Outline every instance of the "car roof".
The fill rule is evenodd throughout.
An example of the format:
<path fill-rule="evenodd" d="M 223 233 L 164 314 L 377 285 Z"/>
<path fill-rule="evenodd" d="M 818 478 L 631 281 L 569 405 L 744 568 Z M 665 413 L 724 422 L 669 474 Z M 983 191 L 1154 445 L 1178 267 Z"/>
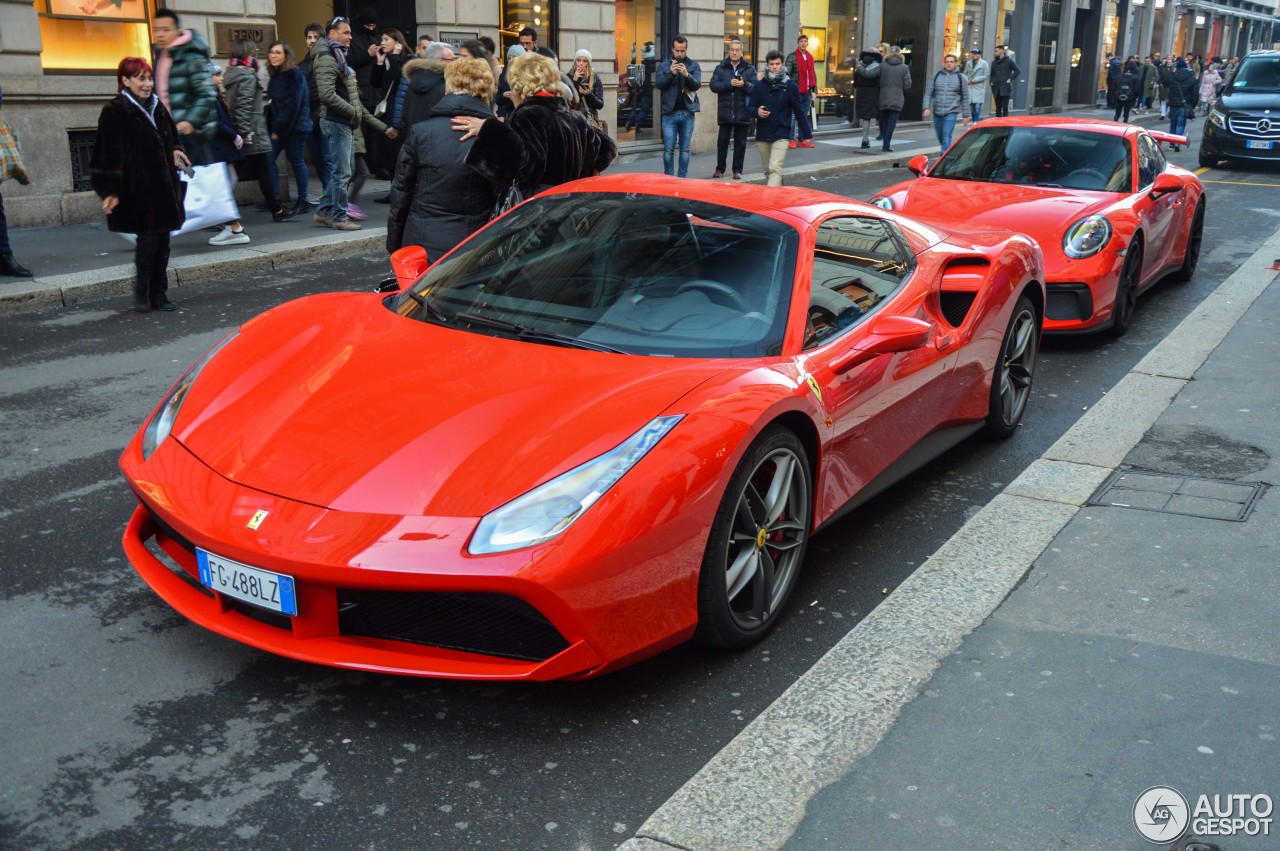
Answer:
<path fill-rule="evenodd" d="M 1022 127 L 1040 127 L 1070 129 L 1116 136 L 1134 135 L 1143 129 L 1133 125 L 1093 118 L 1059 115 L 1029 116 L 1022 115 L 996 118 L 986 118 L 970 129 L 1005 126 Z"/>

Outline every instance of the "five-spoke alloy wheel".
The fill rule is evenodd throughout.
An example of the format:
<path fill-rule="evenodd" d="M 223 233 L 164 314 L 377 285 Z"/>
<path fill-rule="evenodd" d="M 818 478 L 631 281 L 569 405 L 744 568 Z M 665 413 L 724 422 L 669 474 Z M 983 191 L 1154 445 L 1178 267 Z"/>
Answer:
<path fill-rule="evenodd" d="M 1013 434 L 1024 414 L 1031 390 L 1040 336 L 1040 323 L 1038 315 L 1031 301 L 1024 295 L 1017 301 L 1001 346 L 1000 354 L 993 376 L 986 430 L 993 436 L 1003 438 Z"/>

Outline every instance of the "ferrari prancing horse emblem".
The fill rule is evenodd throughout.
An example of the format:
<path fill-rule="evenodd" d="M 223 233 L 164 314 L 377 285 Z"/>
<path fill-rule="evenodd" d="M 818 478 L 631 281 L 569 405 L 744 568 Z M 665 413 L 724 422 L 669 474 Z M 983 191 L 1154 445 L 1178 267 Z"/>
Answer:
<path fill-rule="evenodd" d="M 258 509 L 250 520 L 247 525 L 248 529 L 256 531 L 269 514 L 269 511 L 264 509 Z"/>

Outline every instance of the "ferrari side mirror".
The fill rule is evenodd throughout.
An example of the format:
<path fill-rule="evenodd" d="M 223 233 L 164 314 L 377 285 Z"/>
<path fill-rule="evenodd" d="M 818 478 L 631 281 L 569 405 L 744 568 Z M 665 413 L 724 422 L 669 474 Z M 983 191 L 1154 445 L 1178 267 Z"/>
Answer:
<path fill-rule="evenodd" d="M 928 156 L 922 154 L 914 157 L 907 163 L 907 168 L 912 172 L 923 177 L 928 167 Z"/>
<path fill-rule="evenodd" d="M 834 374 L 843 374 L 859 364 L 871 360 L 880 355 L 914 350 L 925 346 L 932 337 L 933 325 L 926 321 L 911 317 L 889 315 L 876 322 L 867 337 L 854 349 L 836 358 L 829 364 Z"/>
<path fill-rule="evenodd" d="M 1155 180 L 1149 193 L 1152 198 L 1158 198 L 1168 194 L 1179 192 L 1183 189 L 1183 184 L 1180 178 L 1175 175 L 1166 172 L 1156 176 Z"/>

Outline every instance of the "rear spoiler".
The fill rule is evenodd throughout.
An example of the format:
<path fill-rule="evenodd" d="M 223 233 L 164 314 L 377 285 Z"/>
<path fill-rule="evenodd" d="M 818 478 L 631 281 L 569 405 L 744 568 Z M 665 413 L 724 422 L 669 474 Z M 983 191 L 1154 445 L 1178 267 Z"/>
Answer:
<path fill-rule="evenodd" d="M 1186 136 L 1180 136 L 1165 132 L 1157 131 L 1148 131 L 1150 136 L 1159 143 L 1168 143 L 1172 145 L 1185 146 L 1189 144 Z"/>

